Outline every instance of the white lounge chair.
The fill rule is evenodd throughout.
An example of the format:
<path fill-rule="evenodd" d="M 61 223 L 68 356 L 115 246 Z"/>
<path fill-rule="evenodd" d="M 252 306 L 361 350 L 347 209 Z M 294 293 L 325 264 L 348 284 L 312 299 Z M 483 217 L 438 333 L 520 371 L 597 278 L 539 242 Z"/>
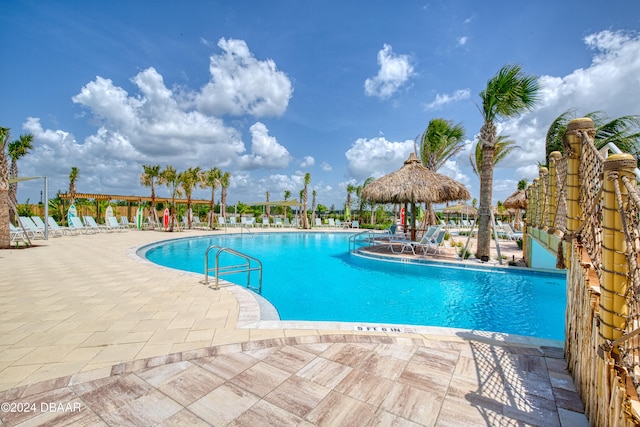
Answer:
<path fill-rule="evenodd" d="M 318 227 L 322 227 L 322 220 L 319 218 L 315 218 L 315 226 Z"/>
<path fill-rule="evenodd" d="M 135 228 L 135 223 L 129 221 L 127 217 L 127 216 L 121 216 L 120 219 L 120 225 L 124 226 L 128 228 Z"/>
<path fill-rule="evenodd" d="M 58 225 L 58 224 L 53 217 L 49 216 L 48 215 L 47 221 L 50 230 L 52 230 L 58 232 L 58 231 L 62 233 L 62 235 L 69 235 L 74 234 L 72 229 L 68 228 L 70 227 L 62 226 Z"/>
<path fill-rule="evenodd" d="M 31 218 L 34 223 L 39 229 L 44 230 L 45 228 L 45 224 L 43 220 L 38 216 L 31 216 Z M 50 227 L 46 227 L 48 228 L 48 233 L 52 236 L 54 237 L 63 235 L 62 230 L 59 229 L 55 230 Z"/>
<path fill-rule="evenodd" d="M 334 218 L 328 218 L 328 224 L 329 228 L 336 228 L 336 223 Z"/>
<path fill-rule="evenodd" d="M 34 239 L 38 237 L 44 239 L 44 229 L 38 228 L 34 222 L 28 217 L 23 216 L 19 216 L 19 220 L 21 224 L 27 232 L 29 237 Z"/>
<path fill-rule="evenodd" d="M 424 236 L 421 242 L 411 244 L 413 245 L 415 255 L 415 249 L 418 248 L 422 250 L 423 255 L 428 255 L 431 249 L 434 249 L 433 255 L 440 253 L 440 247 L 444 239 L 446 232 L 447 231 L 438 229 L 437 234 L 428 239 L 424 243 Z"/>
<path fill-rule="evenodd" d="M 10 222 L 10 241 L 16 243 L 16 245 L 20 242 L 24 242 L 28 241 L 27 235 L 25 235 L 25 232 L 21 229 L 17 228 L 12 224 Z"/>
<path fill-rule="evenodd" d="M 112 216 L 110 216 L 106 218 L 107 222 L 107 224 L 112 230 L 119 231 L 128 231 L 128 229 L 126 226 L 119 224 L 116 218 Z"/>
<path fill-rule="evenodd" d="M 412 255 L 416 255 L 415 251 L 416 247 L 423 249 L 424 254 L 424 247 L 432 242 L 438 231 L 440 231 L 441 226 L 430 226 L 418 242 L 407 239 L 404 235 L 394 238 L 389 239 L 389 248 L 392 253 L 403 253 L 406 251 L 411 251 Z M 395 252 L 394 248 L 399 245 L 400 247 L 400 252 Z"/>
<path fill-rule="evenodd" d="M 262 217 L 261 224 L 262 227 L 265 228 L 263 227 L 269 228 L 270 226 L 269 218 L 265 216 L 266 217 Z"/>
<path fill-rule="evenodd" d="M 83 218 L 85 227 L 98 232 L 103 232 L 112 231 L 110 227 L 105 225 L 98 225 L 95 220 L 92 216 L 84 216 Z"/>
<path fill-rule="evenodd" d="M 69 217 L 70 223 L 70 228 L 74 230 L 74 232 L 81 234 L 88 234 L 89 232 L 94 233 L 98 232 L 100 230 L 94 230 L 84 226 L 84 225 L 79 217 L 71 217 L 70 219 Z"/>
<path fill-rule="evenodd" d="M 275 218 L 274 219 L 274 227 L 278 227 L 283 228 L 283 222 L 281 218 L 277 217 Z"/>

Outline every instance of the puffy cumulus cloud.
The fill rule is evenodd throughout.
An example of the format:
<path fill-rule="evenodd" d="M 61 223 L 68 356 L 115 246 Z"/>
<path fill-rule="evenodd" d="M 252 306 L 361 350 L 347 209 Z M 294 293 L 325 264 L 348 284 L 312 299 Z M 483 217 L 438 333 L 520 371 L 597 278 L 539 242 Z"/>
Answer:
<path fill-rule="evenodd" d="M 414 149 L 414 143 L 411 139 L 403 142 L 392 142 L 383 137 L 378 137 L 372 139 L 360 138 L 354 142 L 350 148 L 345 153 L 348 163 L 348 169 L 351 176 L 357 181 L 361 181 L 369 177 L 373 177 L 377 178 L 387 173 L 391 172 L 400 168 L 409 155 Z"/>
<path fill-rule="evenodd" d="M 320 166 L 321 170 L 325 172 L 329 172 L 333 170 L 332 166 L 326 162 L 322 162 Z"/>
<path fill-rule="evenodd" d="M 426 111 L 439 109 L 448 104 L 462 100 L 470 99 L 470 89 L 462 89 L 458 90 L 451 94 L 437 94 L 435 100 L 428 104 L 427 103 L 424 107 Z"/>
<path fill-rule="evenodd" d="M 240 157 L 239 164 L 241 168 L 251 169 L 261 167 L 273 169 L 287 167 L 291 159 L 289 152 L 283 145 L 279 144 L 276 138 L 270 135 L 266 126 L 262 122 L 257 122 L 250 127 L 250 131 L 252 139 L 251 148 L 251 154 L 244 155 Z"/>
<path fill-rule="evenodd" d="M 544 162 L 546 133 L 551 122 L 564 111 L 575 108 L 580 115 L 595 111 L 602 111 L 612 118 L 638 113 L 636 100 L 640 97 L 640 37 L 637 33 L 613 32 L 608 30 L 588 35 L 584 39 L 585 45 L 594 53 L 589 67 L 577 69 L 565 76 L 552 76 L 544 75 L 539 78 L 541 88 L 539 100 L 534 111 L 517 118 L 505 121 L 498 126 L 501 133 L 510 135 L 521 148 L 514 150 L 507 160 L 511 166 L 524 167 L 536 162 Z M 537 177 L 537 168 L 535 174 L 530 174 L 528 168 L 521 169 L 524 178 Z"/>
<path fill-rule="evenodd" d="M 395 55 L 390 45 L 384 44 L 382 49 L 378 52 L 377 61 L 380 66 L 378 73 L 375 77 L 367 78 L 364 83 L 365 93 L 368 96 L 376 96 L 382 99 L 386 99 L 392 95 L 405 83 L 414 75 L 414 68 L 408 55 Z"/>
<path fill-rule="evenodd" d="M 210 67 L 211 81 L 204 86 L 199 93 L 193 96 L 196 105 L 199 110 L 213 115 L 240 115 L 249 114 L 257 117 L 276 116 L 282 115 L 287 107 L 293 91 L 291 81 L 284 72 L 278 70 L 274 61 L 270 59 L 259 61 L 250 51 L 245 41 L 241 40 L 221 38 L 218 42 L 218 47 L 224 52 L 210 57 Z"/>
<path fill-rule="evenodd" d="M 468 41 L 468 37 L 466 36 L 461 36 L 463 37 L 459 37 L 457 41 L 459 46 L 464 46 Z"/>
<path fill-rule="evenodd" d="M 302 168 L 306 168 L 311 167 L 315 165 L 315 159 L 311 156 L 305 156 L 300 164 L 301 169 Z"/>

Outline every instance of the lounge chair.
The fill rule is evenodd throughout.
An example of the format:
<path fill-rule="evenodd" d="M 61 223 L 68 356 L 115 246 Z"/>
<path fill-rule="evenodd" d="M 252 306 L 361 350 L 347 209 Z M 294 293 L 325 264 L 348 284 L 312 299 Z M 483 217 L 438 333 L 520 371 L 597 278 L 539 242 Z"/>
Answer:
<path fill-rule="evenodd" d="M 299 223 L 298 218 L 293 218 L 291 222 L 291 227 L 293 228 L 297 228 L 299 227 Z"/>
<path fill-rule="evenodd" d="M 277 217 L 275 218 L 274 219 L 274 227 L 278 227 L 282 228 L 283 226 L 283 222 L 281 218 Z"/>
<path fill-rule="evenodd" d="M 414 256 L 416 247 L 423 249 L 424 254 L 424 247 L 428 245 L 432 242 L 438 231 L 440 231 L 441 226 L 430 226 L 418 242 L 407 239 L 404 235 L 389 239 L 389 248 L 392 253 L 403 253 L 406 251 L 404 250 L 411 251 Z M 400 245 L 400 252 L 395 252 L 394 247 Z"/>
<path fill-rule="evenodd" d="M 288 227 L 287 228 L 291 227 L 291 223 L 288 217 L 285 217 L 284 220 L 284 227 Z"/>
<path fill-rule="evenodd" d="M 83 218 L 85 227 L 98 232 L 102 232 L 113 231 L 109 226 L 105 225 L 98 225 L 95 220 L 92 216 L 84 216 Z"/>
<path fill-rule="evenodd" d="M 231 216 L 229 219 L 229 221 L 228 225 L 231 227 L 236 227 L 238 225 L 235 216 Z"/>
<path fill-rule="evenodd" d="M 59 231 L 63 235 L 68 235 L 73 234 L 73 230 L 68 227 L 58 225 L 58 224 L 53 217 L 49 216 L 48 215 L 47 221 L 50 230 L 57 232 Z"/>
<path fill-rule="evenodd" d="M 345 227 L 345 228 L 349 226 L 347 225 L 342 223 L 341 220 L 337 219 L 335 220 L 336 226 L 337 228 L 341 228 Z"/>
<path fill-rule="evenodd" d="M 44 228 L 41 229 L 37 227 L 35 223 L 28 217 L 23 216 L 19 216 L 19 220 L 24 229 L 27 231 L 27 235 L 31 238 L 35 238 L 39 237 L 44 239 Z"/>
<path fill-rule="evenodd" d="M 328 218 L 328 224 L 329 228 L 336 228 L 336 223 L 334 218 Z"/>
<path fill-rule="evenodd" d="M 422 250 L 423 255 L 428 255 L 431 249 L 434 249 L 433 255 L 440 253 L 440 247 L 444 239 L 445 233 L 446 235 L 446 230 L 442 230 L 438 229 L 437 234 L 428 239 L 423 244 L 424 238 L 418 243 L 413 243 L 414 253 L 415 255 L 415 249 L 418 248 Z"/>
<path fill-rule="evenodd" d="M 315 226 L 318 227 L 322 227 L 322 220 L 319 218 L 315 218 Z"/>
<path fill-rule="evenodd" d="M 10 227 L 10 241 L 16 243 L 16 246 L 19 242 L 23 242 L 28 241 L 27 235 L 25 233 L 22 229 L 16 228 L 13 224 L 9 223 Z"/>
<path fill-rule="evenodd" d="M 31 216 L 31 218 L 34 223 L 39 229 L 44 230 L 45 228 L 45 224 L 43 220 L 38 216 Z M 56 236 L 62 236 L 63 234 L 61 229 L 54 230 L 50 227 L 46 227 L 48 228 L 48 232 L 51 236 L 55 237 Z"/>
<path fill-rule="evenodd" d="M 75 232 L 81 234 L 88 234 L 89 232 L 96 233 L 94 232 L 99 232 L 99 230 L 94 230 L 84 226 L 84 225 L 79 217 L 72 217 L 68 219 L 72 222 L 70 222 L 70 228 Z"/>
<path fill-rule="evenodd" d="M 121 225 L 127 228 L 135 228 L 135 223 L 129 221 L 127 217 L 123 215 L 123 216 L 120 217 L 120 225 Z"/>
<path fill-rule="evenodd" d="M 355 220 L 351 222 L 351 228 L 359 228 L 359 221 Z"/>
<path fill-rule="evenodd" d="M 112 230 L 119 231 L 128 231 L 128 229 L 126 226 L 119 224 L 116 218 L 112 216 L 110 216 L 106 218 L 107 222 L 107 224 Z"/>
<path fill-rule="evenodd" d="M 267 217 L 262 217 L 261 226 L 261 227 L 265 228 L 263 227 L 269 228 L 270 226 L 269 218 Z"/>

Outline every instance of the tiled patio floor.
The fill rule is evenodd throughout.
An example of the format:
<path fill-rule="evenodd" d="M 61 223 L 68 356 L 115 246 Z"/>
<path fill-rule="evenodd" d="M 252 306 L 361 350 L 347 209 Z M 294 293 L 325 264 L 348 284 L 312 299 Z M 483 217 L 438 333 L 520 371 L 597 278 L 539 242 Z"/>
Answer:
<path fill-rule="evenodd" d="M 199 276 L 161 268 L 137 259 L 132 249 L 159 239 L 196 235 L 204 232 L 163 233 L 131 231 L 124 233 L 56 237 L 33 248 L 0 251 L 0 381 L 1 425 L 152 425 L 324 425 L 328 426 L 403 425 L 587 425 L 581 404 L 562 358 L 562 351 L 548 342 L 535 342 L 493 334 L 433 328 L 412 333 L 360 332 L 351 326 L 318 324 L 317 329 L 299 329 L 292 323 L 260 321 L 259 307 L 249 293 L 231 286 L 215 291 L 201 284 Z"/>

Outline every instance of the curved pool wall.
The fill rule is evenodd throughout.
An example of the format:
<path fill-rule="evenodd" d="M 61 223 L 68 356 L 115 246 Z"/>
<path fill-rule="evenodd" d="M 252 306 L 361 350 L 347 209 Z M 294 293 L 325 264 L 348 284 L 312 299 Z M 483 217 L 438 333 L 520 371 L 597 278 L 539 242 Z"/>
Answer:
<path fill-rule="evenodd" d="M 362 330 L 384 332 L 407 332 L 430 333 L 434 330 L 443 331 L 449 326 L 418 326 L 414 323 L 389 322 L 383 320 L 363 321 L 363 319 L 311 319 L 301 320 L 306 316 L 298 316 L 288 320 L 278 320 L 276 310 L 263 309 L 270 303 L 261 301 L 262 309 L 257 309 L 269 314 L 256 316 L 249 322 L 244 324 L 254 327 L 270 327 L 285 328 L 289 327 L 302 328 L 340 330 Z M 377 254 L 361 254 L 356 257 L 346 255 L 350 263 L 359 263 L 358 259 L 373 259 L 378 268 L 389 269 L 391 265 L 420 265 L 423 269 L 425 264 L 447 268 L 447 274 L 455 274 L 453 270 L 487 271 L 504 274 L 506 269 L 515 271 L 515 267 L 495 267 L 475 264 L 471 265 L 458 262 L 448 262 L 434 261 L 430 259 L 416 259 L 409 261 L 406 257 L 399 260 L 395 257 L 387 257 Z M 140 248 L 137 253 L 144 258 L 149 250 L 170 243 L 199 240 L 203 241 L 213 239 L 217 241 L 221 238 L 232 238 L 239 237 L 240 233 L 232 233 L 194 238 L 187 238 L 173 239 Z M 522 337 L 525 341 L 531 337 L 541 337 L 554 340 L 556 345 L 563 339 L 564 329 L 564 302 L 558 301 L 562 306 L 558 317 L 562 324 L 561 333 L 541 335 L 527 330 Z M 522 330 L 516 328 L 497 334 L 503 337 L 517 335 L 523 335 Z M 319 232 L 307 233 L 253 233 L 254 236 L 259 236 L 279 234 L 302 234 L 306 235 L 315 234 L 336 234 Z M 475 329 L 474 325 L 463 324 L 451 330 L 460 331 Z M 525 274 L 548 276 L 549 272 L 534 272 L 524 268 Z M 499 326 L 480 327 L 483 330 L 504 330 Z M 255 306 L 262 299 L 249 291 L 250 295 L 255 295 Z M 342 249 L 342 253 L 348 253 L 345 239 L 345 245 Z M 552 274 L 552 276 L 565 278 L 563 275 Z M 505 321 L 518 321 L 507 317 Z M 480 305 L 487 304 L 487 298 Z M 203 249 L 200 260 L 202 260 L 204 253 Z M 530 311 L 528 306 L 524 311 Z M 561 293 L 564 297 L 564 288 Z M 242 279 L 238 283 L 244 283 Z M 202 273 L 197 274 L 202 277 Z"/>

